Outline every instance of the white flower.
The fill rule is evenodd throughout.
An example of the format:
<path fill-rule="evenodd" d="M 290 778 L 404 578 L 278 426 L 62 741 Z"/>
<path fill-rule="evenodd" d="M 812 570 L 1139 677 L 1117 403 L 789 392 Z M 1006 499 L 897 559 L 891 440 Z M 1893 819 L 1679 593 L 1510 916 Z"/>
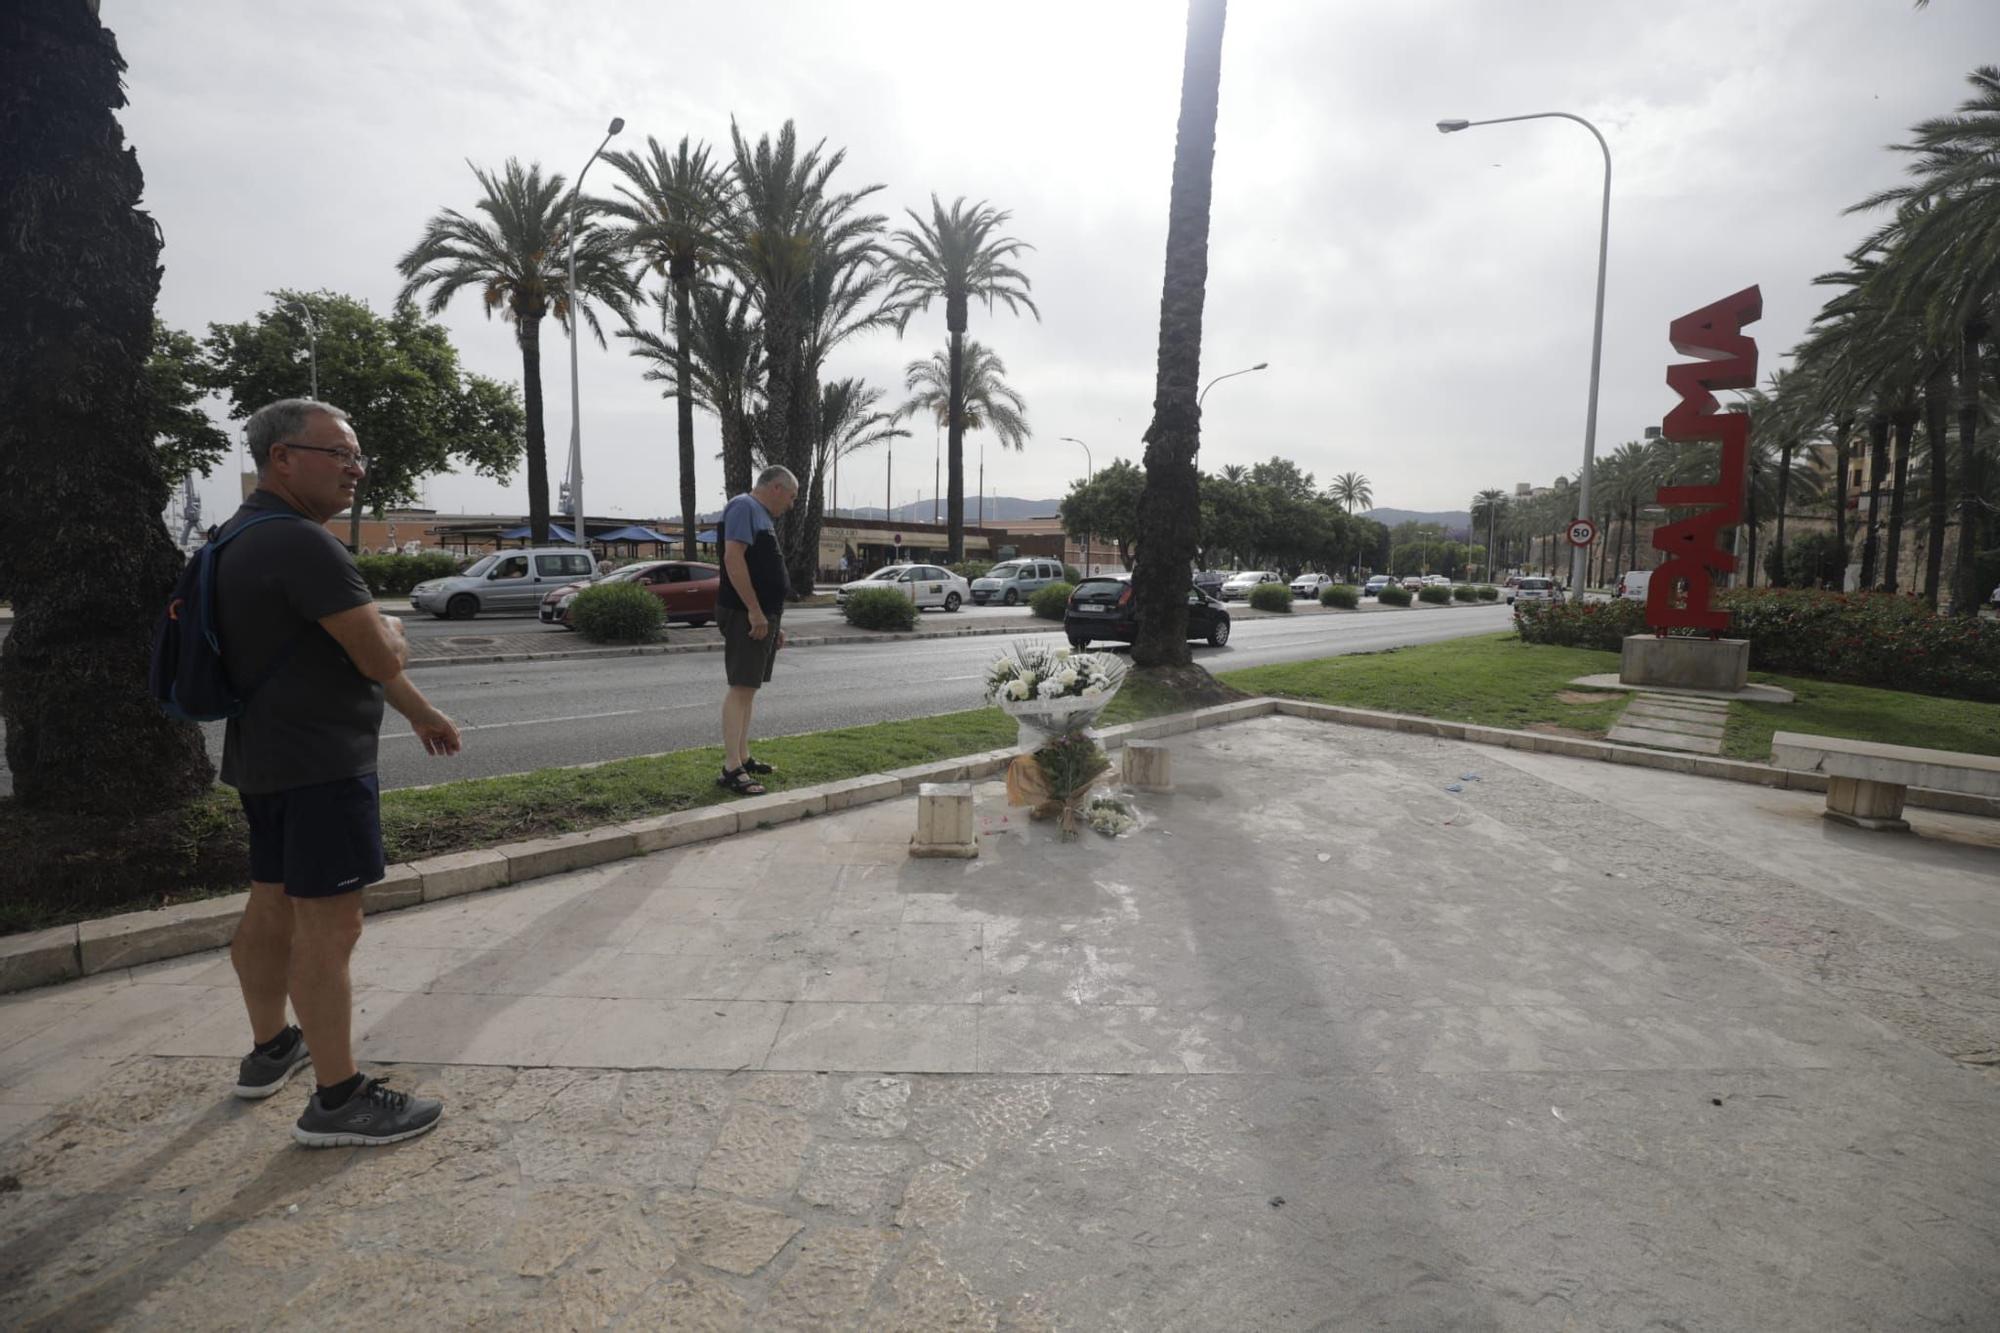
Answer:
<path fill-rule="evenodd" d="M 1105 691 L 1102 685 L 1094 684 L 1084 687 L 1080 692 L 1080 697 L 1086 700 L 1094 700 L 1104 697 Z"/>
<path fill-rule="evenodd" d="M 1042 681 L 1036 688 L 1036 692 L 1039 697 L 1046 699 L 1052 699 L 1062 696 L 1063 688 L 1060 682 L 1054 679 Z"/>
<path fill-rule="evenodd" d="M 1005 697 L 1011 700 L 1022 701 L 1029 699 L 1032 691 L 1027 680 L 1018 677 L 1005 684 L 1003 691 Z"/>
<path fill-rule="evenodd" d="M 1066 668 L 1056 674 L 1055 679 L 1066 689 L 1073 689 L 1079 684 L 1079 675 L 1077 670 Z"/>

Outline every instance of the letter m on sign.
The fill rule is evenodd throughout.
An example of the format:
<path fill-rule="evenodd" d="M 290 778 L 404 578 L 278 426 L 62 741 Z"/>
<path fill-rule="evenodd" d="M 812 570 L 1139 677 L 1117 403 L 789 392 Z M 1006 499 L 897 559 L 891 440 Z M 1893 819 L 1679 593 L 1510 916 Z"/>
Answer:
<path fill-rule="evenodd" d="M 1645 622 L 1656 631 L 1685 627 L 1716 632 L 1729 628 L 1730 613 L 1711 604 L 1715 576 L 1736 570 L 1737 558 L 1721 546 L 1721 534 L 1742 522 L 1747 471 L 1750 422 L 1747 413 L 1719 411 L 1714 391 L 1752 387 L 1756 381 L 1757 344 L 1740 330 L 1761 317 L 1761 292 L 1754 286 L 1673 321 L 1669 338 L 1677 352 L 1701 359 L 1668 367 L 1667 381 L 1681 399 L 1665 418 L 1662 434 L 1672 443 L 1719 443 L 1719 474 L 1714 482 L 1660 487 L 1656 496 L 1660 505 L 1698 511 L 1654 531 L 1651 544 L 1665 555 L 1649 582 Z"/>

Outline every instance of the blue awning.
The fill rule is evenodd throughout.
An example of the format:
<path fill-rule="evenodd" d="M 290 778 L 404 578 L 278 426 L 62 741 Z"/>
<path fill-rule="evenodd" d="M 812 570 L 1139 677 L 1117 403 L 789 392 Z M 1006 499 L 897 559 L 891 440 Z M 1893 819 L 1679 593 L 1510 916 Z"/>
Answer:
<path fill-rule="evenodd" d="M 551 524 L 549 528 L 549 540 L 564 544 L 575 545 L 574 534 L 569 530 L 559 525 Z M 532 538 L 532 527 L 525 525 L 499 532 L 499 540 L 526 540 Z"/>
<path fill-rule="evenodd" d="M 676 540 L 649 527 L 638 525 L 630 525 L 613 531 L 594 534 L 591 539 L 600 542 L 646 542 L 670 544 Z"/>
<path fill-rule="evenodd" d="M 716 544 L 718 540 L 718 532 L 712 528 L 698 533 L 696 539 L 698 543 L 710 545 Z"/>

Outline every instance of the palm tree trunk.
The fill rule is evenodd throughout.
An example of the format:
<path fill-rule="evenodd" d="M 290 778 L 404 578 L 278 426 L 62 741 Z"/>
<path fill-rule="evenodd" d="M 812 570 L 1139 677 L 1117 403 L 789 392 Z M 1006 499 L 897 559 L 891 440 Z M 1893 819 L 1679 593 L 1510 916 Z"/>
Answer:
<path fill-rule="evenodd" d="M 1844 591 L 1845 570 L 1849 557 L 1847 522 L 1848 476 L 1851 462 L 1850 447 L 1853 419 L 1850 414 L 1842 414 L 1835 424 L 1836 488 L 1834 515 L 1837 555 L 1842 567 L 1841 580 Z"/>
<path fill-rule="evenodd" d="M 213 777 L 198 727 L 169 720 L 146 691 L 150 634 L 183 564 L 160 517 L 169 497 L 149 425 L 147 378 L 161 243 L 153 220 L 139 209 L 142 173 L 113 112 L 126 103 L 119 81 L 125 64 L 91 4 L 16 5 L 0 23 L 0 85 L 14 89 L 0 108 L 0 200 L 7 201 L 7 225 L 0 232 L 0 288 L 8 293 L 9 319 L 0 325 L 0 532 L 0 587 L 11 598 L 16 618 L 0 650 L 0 712 L 15 800 L 23 807 L 108 815 L 100 836 L 112 840 L 140 813 L 172 809 L 207 792 Z M 43 886 L 8 879 L 8 898 L 26 897 Z"/>
<path fill-rule="evenodd" d="M 687 277 L 677 275 L 674 280 L 676 361 L 676 408 L 681 510 L 683 534 L 683 559 L 691 561 L 696 558 L 697 497 L 693 415 L 692 368 L 689 344 L 692 324 L 690 282 Z"/>
<path fill-rule="evenodd" d="M 948 454 L 947 537 L 950 562 L 957 563 L 964 559 L 964 396 L 963 335 L 967 323 L 963 297 L 951 296 L 947 300 L 948 338 Z"/>
<path fill-rule="evenodd" d="M 1141 561 L 1134 575 L 1138 636 L 1132 650 L 1134 662 L 1141 667 L 1185 665 L 1191 660 L 1186 641 L 1188 591 L 1199 522 L 1199 477 L 1196 461 L 1200 443 L 1198 390 L 1215 138 L 1226 0 L 1190 0 L 1170 205 L 1157 361 L 1154 415 L 1146 433 L 1145 480 L 1138 519 Z"/>
<path fill-rule="evenodd" d="M 1948 395 L 1951 377 L 1950 366 L 1941 364 L 1926 383 L 1924 406 L 1926 443 L 1930 459 L 1930 487 L 1928 529 L 1925 559 L 1924 596 L 1934 612 L 1939 604 L 1945 532 L 1948 525 L 1949 461 L 1946 437 L 1949 413 Z"/>
<path fill-rule="evenodd" d="M 1741 586 L 1754 589 L 1757 584 L 1759 533 L 1760 519 L 1757 502 L 1758 484 L 1758 472 L 1756 458 L 1754 452 L 1749 463 L 1749 482 L 1746 488 L 1747 514 L 1747 561 Z"/>
<path fill-rule="evenodd" d="M 549 494 L 543 396 L 540 372 L 539 315 L 533 319 L 521 319 L 517 325 L 517 338 L 522 355 L 524 404 L 526 420 L 526 474 L 529 496 L 529 522 L 532 543 L 537 546 L 547 545 L 549 538 Z"/>
<path fill-rule="evenodd" d="M 1977 439 L 1980 405 L 1980 373 L 1979 344 L 1986 331 L 1983 325 L 1976 322 L 1966 325 L 1960 345 L 1958 376 L 1959 436 L 1961 460 L 1957 557 L 1952 589 L 1952 610 L 1955 615 L 1971 616 L 1977 613 L 1984 590 L 1976 587 L 1976 559 L 1984 495 L 1984 470 Z"/>
<path fill-rule="evenodd" d="M 1892 491 L 1885 564 L 1884 590 L 1893 593 L 1899 590 L 1901 541 L 1904 518 L 1904 504 L 1908 478 L 1910 448 L 1914 438 L 1918 415 L 1914 404 L 1896 412 L 1894 419 L 1895 453 L 1893 467 L 1894 482 Z"/>
<path fill-rule="evenodd" d="M 1788 438 L 1780 450 L 1780 475 L 1778 480 L 1776 525 L 1772 553 L 1768 560 L 1772 573 L 1771 583 L 1775 586 L 1791 586 L 1791 577 L 1786 568 L 1787 551 L 1785 537 L 1789 485 L 1794 449 L 1794 442 Z"/>
<path fill-rule="evenodd" d="M 725 491 L 730 498 L 748 491 L 751 486 L 751 433 L 753 428 L 743 415 L 732 408 L 720 413 L 720 422 Z"/>

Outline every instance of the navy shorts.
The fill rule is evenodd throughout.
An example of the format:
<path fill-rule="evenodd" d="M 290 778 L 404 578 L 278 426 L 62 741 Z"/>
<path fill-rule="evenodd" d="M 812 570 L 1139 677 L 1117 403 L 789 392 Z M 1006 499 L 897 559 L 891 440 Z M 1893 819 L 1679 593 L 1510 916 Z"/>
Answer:
<path fill-rule="evenodd" d="M 378 777 L 373 773 L 266 794 L 239 794 L 249 824 L 252 879 L 257 882 L 283 885 L 286 896 L 308 898 L 329 897 L 356 891 L 385 877 L 385 859 L 380 826 Z"/>

